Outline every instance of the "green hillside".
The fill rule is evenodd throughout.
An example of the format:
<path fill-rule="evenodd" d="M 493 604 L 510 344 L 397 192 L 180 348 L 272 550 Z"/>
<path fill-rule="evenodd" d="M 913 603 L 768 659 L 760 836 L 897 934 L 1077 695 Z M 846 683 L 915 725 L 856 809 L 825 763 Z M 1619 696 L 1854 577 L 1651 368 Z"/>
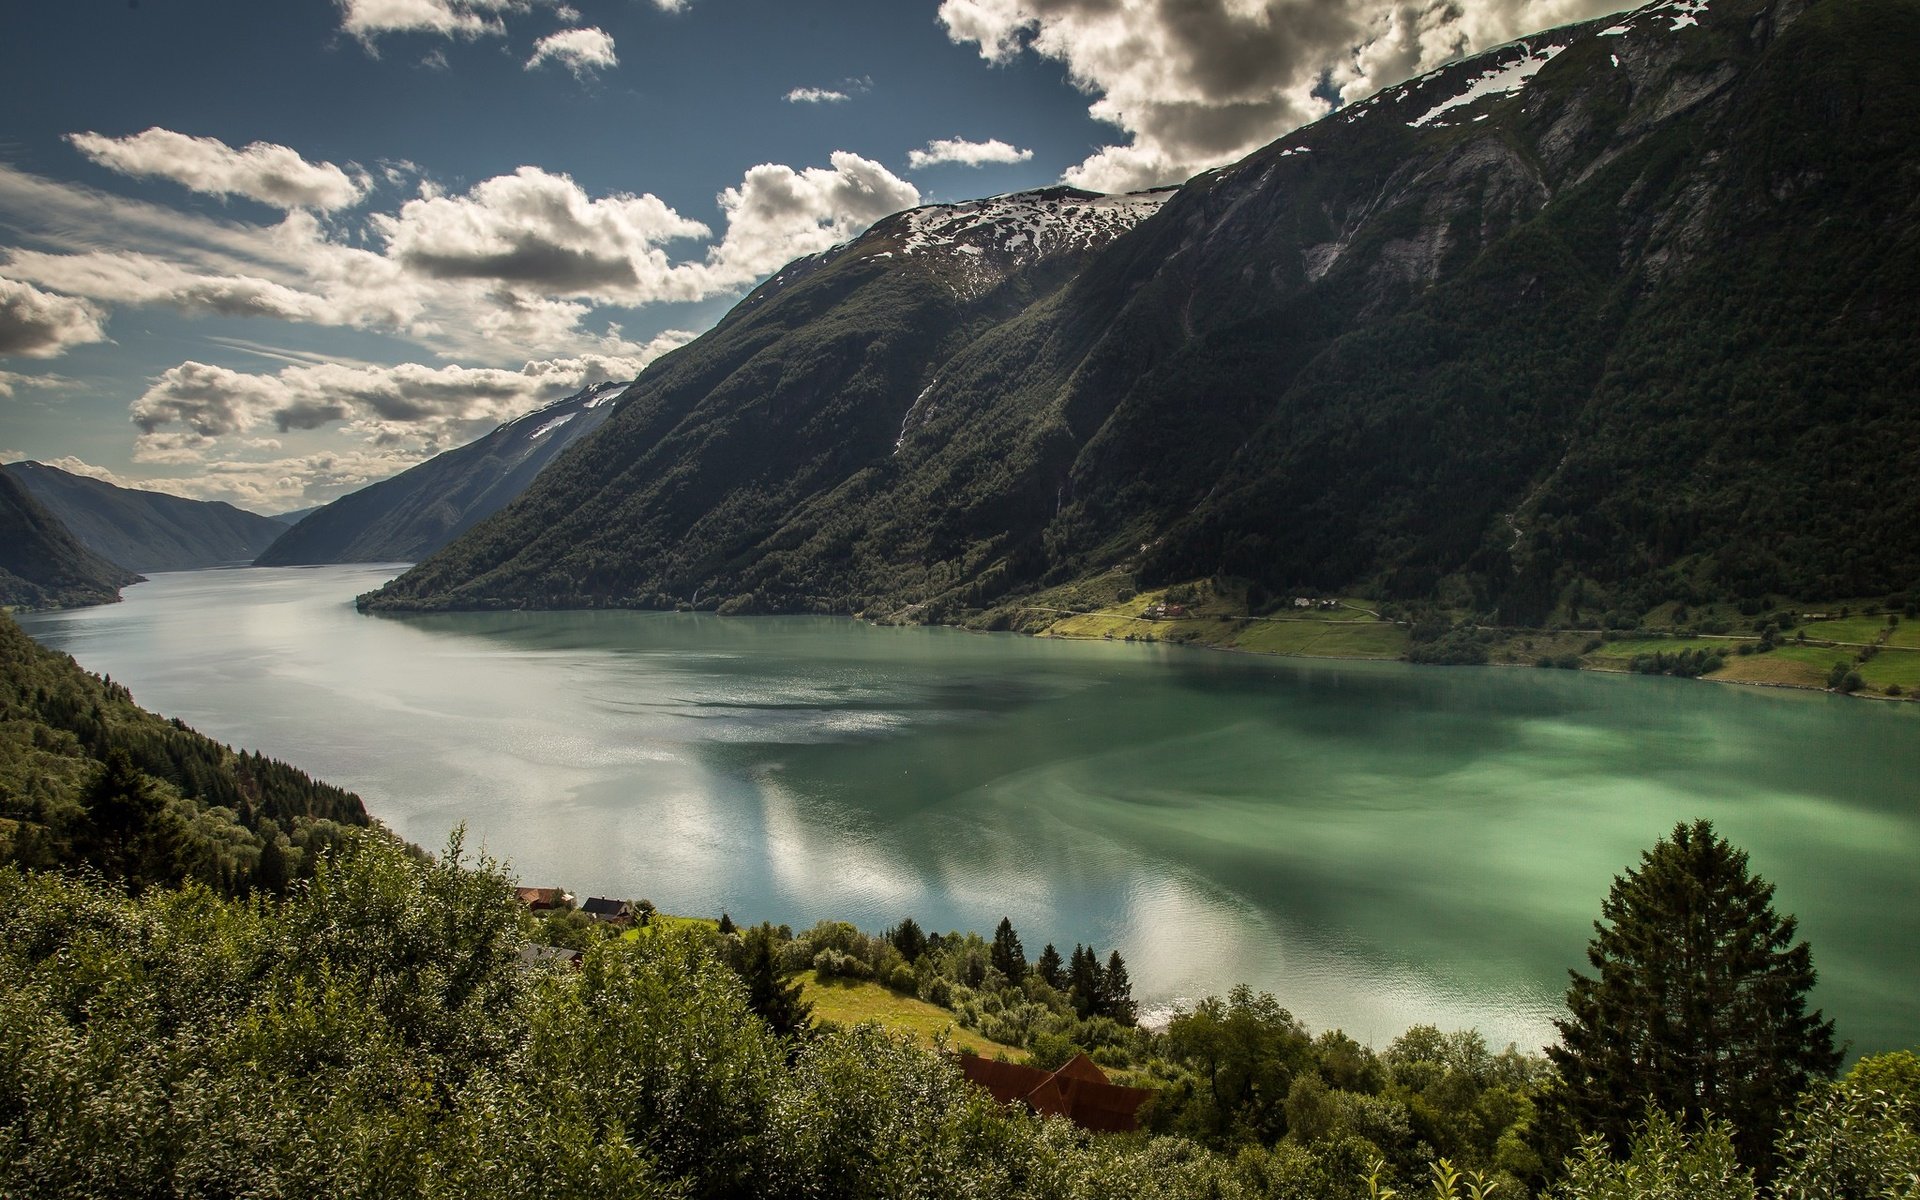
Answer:
<path fill-rule="evenodd" d="M 140 577 L 93 554 L 16 479 L 0 470 L 0 607 L 32 609 L 91 605 L 118 601 L 120 588 L 140 581 Z"/>
<path fill-rule="evenodd" d="M 1121 572 L 1142 589 L 1206 577 L 1239 578 L 1266 590 L 1437 602 L 1500 624 L 1536 624 L 1572 607 L 1644 613 L 1666 602 L 1888 594 L 1920 583 L 1920 366 L 1908 350 L 1920 313 L 1920 164 L 1920 12 L 1906 0 L 1820 0 L 1802 7 L 1719 0 L 1690 26 L 1644 12 L 1625 36 L 1602 36 L 1611 19 L 1543 34 L 1382 93 L 1183 187 L 1153 215 L 1105 243 L 980 276 L 935 254 L 908 254 L 900 217 L 841 249 L 797 263 L 751 295 L 710 333 L 646 371 L 607 426 L 556 462 L 520 501 L 365 601 L 373 609 L 626 606 L 857 612 L 894 619 L 1005 623 L 1009 605 L 1070 581 Z M 1422 118 L 1480 74 L 1554 46 L 1525 89 Z"/>
<path fill-rule="evenodd" d="M 227 747 L 137 706 L 124 687 L 80 670 L 71 659 L 39 647 L 10 619 L 0 614 L 0 861 L 41 868 L 82 864 L 136 887 L 197 880 L 224 892 L 240 892 L 257 885 L 275 888 L 310 865 L 311 853 L 370 821 L 360 798 L 271 759 Z"/>

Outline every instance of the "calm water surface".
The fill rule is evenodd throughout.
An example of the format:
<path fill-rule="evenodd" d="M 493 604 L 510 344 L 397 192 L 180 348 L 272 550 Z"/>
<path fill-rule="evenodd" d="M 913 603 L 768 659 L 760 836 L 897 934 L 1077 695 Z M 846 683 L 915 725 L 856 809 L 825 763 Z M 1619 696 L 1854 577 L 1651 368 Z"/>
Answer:
<path fill-rule="evenodd" d="M 409 839 L 433 847 L 459 822 L 528 881 L 653 900 L 667 910 L 802 923 L 833 915 L 875 930 L 911 914 L 929 928 L 987 929 L 1010 914 L 1033 955 L 1044 943 L 1118 945 L 1149 1004 L 1202 995 L 1242 981 L 1275 993 L 1303 1019 L 1382 1044 L 1412 1022 L 1479 1026 L 1494 1043 L 1543 1044 L 1610 880 L 1679 820 L 1707 816 L 1779 887 L 1776 906 L 1799 914 L 1823 979 L 1816 996 L 1858 1052 L 1920 1043 L 1920 708 L 1678 681 L 1515 669 L 1444 669 L 1267 659 L 1124 644 L 1062 643 L 931 629 L 875 629 L 844 620 L 628 613 L 519 613 L 370 619 L 350 604 L 397 569 L 353 567 L 160 574 L 113 606 L 25 618 L 32 635 L 128 685 L 144 705 L 358 791 L 376 815 Z"/>

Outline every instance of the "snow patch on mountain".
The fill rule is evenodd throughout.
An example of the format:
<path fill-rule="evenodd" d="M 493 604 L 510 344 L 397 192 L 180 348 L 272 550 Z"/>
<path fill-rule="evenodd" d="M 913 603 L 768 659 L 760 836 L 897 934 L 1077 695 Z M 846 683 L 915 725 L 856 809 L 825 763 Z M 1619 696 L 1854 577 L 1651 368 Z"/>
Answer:
<path fill-rule="evenodd" d="M 1669 21 L 1661 32 L 1676 32 L 1699 23 L 1698 16 L 1708 10 L 1709 0 L 1661 0 L 1636 10 L 1621 22 L 1598 32 L 1597 36 L 1625 36 L 1643 28 L 1654 28 L 1661 19 Z M 1635 25 L 1640 21 L 1649 21 L 1645 24 Z"/>
<path fill-rule="evenodd" d="M 527 436 L 531 439 L 538 438 L 574 419 L 578 414 L 574 412 L 569 412 L 549 420 L 534 430 Z"/>
<path fill-rule="evenodd" d="M 916 209 L 905 215 L 901 251 L 909 256 L 949 249 L 968 255 L 997 250 L 1024 262 L 1068 252 L 1095 249 L 1128 231 L 1155 212 L 1173 194 L 1171 190 L 1123 195 L 1101 195 L 1060 188 Z"/>
<path fill-rule="evenodd" d="M 1408 126 L 1416 128 L 1426 127 L 1451 110 L 1472 104 L 1488 96 L 1507 97 L 1519 92 L 1534 75 L 1566 47 L 1558 45 L 1548 46 L 1536 51 L 1528 43 L 1522 42 L 1523 57 L 1486 70 L 1470 82 L 1466 90 L 1438 104 L 1416 119 L 1407 122 Z"/>
<path fill-rule="evenodd" d="M 1063 186 L 952 204 L 918 208 L 882 223 L 868 234 L 869 258 L 897 252 L 903 257 L 938 263 L 938 270 L 955 294 L 967 299 L 977 298 L 1021 268 L 1064 254 L 1096 250 L 1139 225 L 1173 195 L 1173 190 L 1107 196 Z"/>

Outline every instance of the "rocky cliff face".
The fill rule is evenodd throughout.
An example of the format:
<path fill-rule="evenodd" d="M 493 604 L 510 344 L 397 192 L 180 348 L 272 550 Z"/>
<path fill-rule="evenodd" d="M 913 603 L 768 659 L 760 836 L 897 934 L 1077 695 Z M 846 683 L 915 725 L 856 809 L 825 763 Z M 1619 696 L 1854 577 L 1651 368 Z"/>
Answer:
<path fill-rule="evenodd" d="M 1037 587 L 1119 567 L 1150 581 L 1227 572 L 1280 588 L 1366 587 L 1538 620 L 1574 588 L 1631 603 L 1701 595 L 1862 595 L 1920 579 L 1920 501 L 1911 485 L 1920 438 L 1920 371 L 1903 348 L 1920 322 L 1920 155 L 1908 133 L 1920 109 L 1920 15 L 1902 0 L 1675 0 L 1509 44 L 1383 92 L 1164 196 L 1046 201 L 1126 218 L 1023 259 L 1022 220 L 951 209 L 890 219 L 847 247 L 788 268 L 703 338 L 647 372 L 619 415 L 511 508 L 370 600 L 376 606 L 657 604 L 721 599 L 739 608 L 822 608 L 962 619 Z"/>

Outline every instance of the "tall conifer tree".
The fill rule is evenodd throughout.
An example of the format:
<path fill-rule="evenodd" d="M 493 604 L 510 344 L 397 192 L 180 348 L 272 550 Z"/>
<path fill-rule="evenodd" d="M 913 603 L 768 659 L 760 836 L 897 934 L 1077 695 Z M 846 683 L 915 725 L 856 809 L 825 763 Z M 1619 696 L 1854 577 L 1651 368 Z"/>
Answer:
<path fill-rule="evenodd" d="M 1742 1159 L 1763 1169 L 1777 1131 L 1811 1078 L 1831 1076 L 1842 1058 L 1833 1041 L 1833 1023 L 1806 1006 L 1815 977 L 1808 943 L 1795 940 L 1796 919 L 1777 916 L 1771 906 L 1774 887 L 1748 871 L 1748 856 L 1715 835 L 1709 821 L 1677 825 L 1670 837 L 1643 854 L 1640 866 L 1614 881 L 1587 952 L 1595 977 L 1572 972 L 1568 1019 L 1556 1022 L 1563 1043 L 1547 1050 L 1561 1077 L 1552 1103 L 1561 1135 L 1598 1131 L 1619 1151 L 1629 1146 L 1632 1125 L 1654 1106 L 1699 1125 L 1709 1115 L 1732 1122 Z"/>
<path fill-rule="evenodd" d="M 1009 918 L 1003 917 L 996 930 L 990 950 L 990 964 L 1016 986 L 1023 982 L 1028 966 L 1023 946 Z"/>
<path fill-rule="evenodd" d="M 1049 987 L 1060 988 L 1063 982 L 1063 965 L 1061 957 L 1053 944 L 1048 943 L 1044 948 L 1036 964 L 1036 971 L 1039 976 Z"/>

